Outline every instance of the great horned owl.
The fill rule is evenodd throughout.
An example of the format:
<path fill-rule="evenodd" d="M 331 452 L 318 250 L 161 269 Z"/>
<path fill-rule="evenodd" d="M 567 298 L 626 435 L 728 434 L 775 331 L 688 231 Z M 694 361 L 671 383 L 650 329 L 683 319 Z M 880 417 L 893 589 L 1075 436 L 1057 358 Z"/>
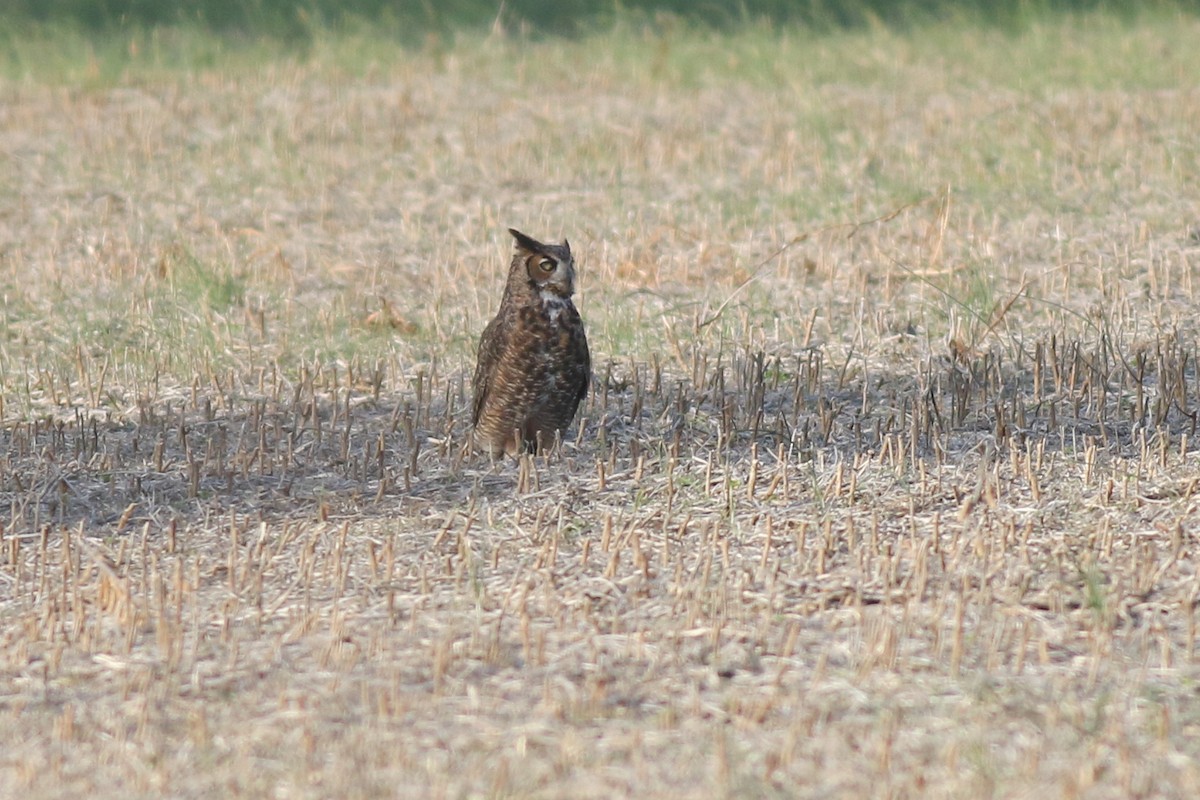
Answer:
<path fill-rule="evenodd" d="M 567 240 L 560 245 L 543 244 L 514 229 L 508 229 L 516 243 L 500 308 L 481 336 L 473 382 L 473 420 L 475 441 L 495 457 L 503 452 L 512 455 L 552 446 L 556 434 L 566 429 L 587 391 L 590 373 L 590 356 L 582 320 L 571 299 L 574 290 L 575 266 Z"/>

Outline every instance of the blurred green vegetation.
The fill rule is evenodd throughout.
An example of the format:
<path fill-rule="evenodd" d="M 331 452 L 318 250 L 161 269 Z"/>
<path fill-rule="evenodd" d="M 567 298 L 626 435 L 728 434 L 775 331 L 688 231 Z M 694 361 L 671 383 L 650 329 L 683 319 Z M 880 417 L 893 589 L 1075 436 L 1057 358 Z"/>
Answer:
<path fill-rule="evenodd" d="M 91 30 L 193 25 L 218 31 L 291 40 L 309 38 L 315 31 L 368 26 L 378 31 L 410 39 L 453 30 L 486 28 L 498 24 L 537 34 L 574 34 L 587 32 L 627 17 L 665 24 L 678 20 L 713 27 L 749 22 L 807 26 L 819 30 L 881 25 L 900 28 L 932 20 L 952 19 L 1006 27 L 1020 27 L 1043 16 L 1061 12 L 1102 11 L 1130 17 L 1146 11 L 1200 13 L 1200 0 L 78 0 L 0 0 L 0 21 L 72 26 Z"/>

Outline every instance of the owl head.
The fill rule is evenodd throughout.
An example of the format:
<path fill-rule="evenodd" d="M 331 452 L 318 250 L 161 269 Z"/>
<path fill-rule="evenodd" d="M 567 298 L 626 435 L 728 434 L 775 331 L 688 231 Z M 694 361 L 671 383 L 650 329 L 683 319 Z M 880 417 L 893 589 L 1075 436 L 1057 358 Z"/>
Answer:
<path fill-rule="evenodd" d="M 535 292 L 549 292 L 568 299 L 574 292 L 575 268 L 568 241 L 564 240 L 561 245 L 542 243 L 510 227 L 509 231 L 515 240 L 515 252 L 510 280 L 514 277 L 519 277 Z"/>

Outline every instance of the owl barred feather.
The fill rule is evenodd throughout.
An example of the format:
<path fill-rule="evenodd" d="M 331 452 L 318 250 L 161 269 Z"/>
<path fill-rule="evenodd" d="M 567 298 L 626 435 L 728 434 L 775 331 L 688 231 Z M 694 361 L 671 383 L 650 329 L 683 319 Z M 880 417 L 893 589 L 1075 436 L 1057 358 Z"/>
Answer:
<path fill-rule="evenodd" d="M 555 437 L 568 427 L 587 391 L 590 374 L 590 356 L 582 320 L 571 299 L 574 290 L 575 266 L 567 240 L 560 245 L 541 243 L 511 228 L 516 244 L 500 308 L 481 336 L 473 382 L 473 421 L 475 441 L 495 457 L 503 453 L 514 455 L 552 446 Z"/>

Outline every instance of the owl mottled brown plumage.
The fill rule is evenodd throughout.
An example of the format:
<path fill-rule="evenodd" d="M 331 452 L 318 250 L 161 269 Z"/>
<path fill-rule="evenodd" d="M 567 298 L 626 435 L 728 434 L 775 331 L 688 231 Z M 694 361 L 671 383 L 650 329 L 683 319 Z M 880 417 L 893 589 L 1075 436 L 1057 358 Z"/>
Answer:
<path fill-rule="evenodd" d="M 567 240 L 560 245 L 544 244 L 510 228 L 516 243 L 500 309 L 481 336 L 473 382 L 474 395 L 473 420 L 475 441 L 495 457 L 502 453 L 517 454 L 551 447 L 556 435 L 568 427 L 587 391 L 590 373 L 590 356 L 582 320 L 571 299 L 574 290 L 575 266 Z"/>

